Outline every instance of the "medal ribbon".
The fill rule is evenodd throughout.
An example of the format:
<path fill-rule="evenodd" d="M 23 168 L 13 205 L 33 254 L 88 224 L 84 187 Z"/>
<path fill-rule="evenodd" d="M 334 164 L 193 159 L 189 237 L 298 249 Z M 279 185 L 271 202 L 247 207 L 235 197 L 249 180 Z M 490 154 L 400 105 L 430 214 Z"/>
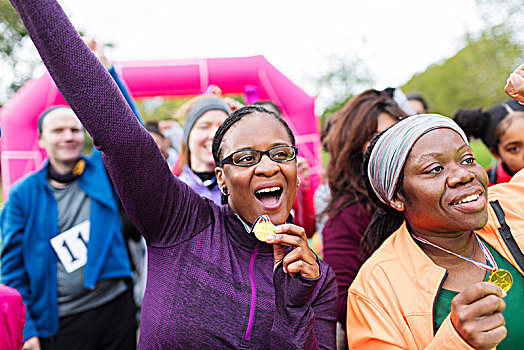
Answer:
<path fill-rule="evenodd" d="M 422 243 L 432 246 L 450 254 L 454 255 L 460 258 L 470 262 L 483 269 L 489 271 L 495 271 L 499 269 L 492 255 L 489 251 L 485 246 L 483 242 L 481 241 L 476 233 L 474 233 L 475 236 L 483 252 L 486 259 L 492 266 L 492 267 L 488 265 L 463 256 L 451 251 L 441 247 L 422 238 L 416 236 L 412 234 L 412 237 Z"/>
<path fill-rule="evenodd" d="M 239 215 L 235 214 L 242 223 L 248 233 L 252 233 L 256 225 L 260 222 L 271 222 L 271 221 L 268 215 L 264 215 L 266 214 L 260 216 L 256 219 L 251 227 L 242 220 Z"/>

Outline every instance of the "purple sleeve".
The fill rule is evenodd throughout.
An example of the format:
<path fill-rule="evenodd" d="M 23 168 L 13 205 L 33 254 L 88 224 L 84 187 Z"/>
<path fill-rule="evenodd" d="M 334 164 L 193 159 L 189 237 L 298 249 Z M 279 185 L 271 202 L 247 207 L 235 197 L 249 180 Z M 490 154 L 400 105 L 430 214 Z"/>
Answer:
<path fill-rule="evenodd" d="M 323 230 L 323 255 L 326 263 L 328 263 L 335 272 L 338 285 L 339 300 L 338 313 L 338 320 L 342 325 L 345 330 L 346 324 L 347 299 L 348 289 L 356 275 L 362 263 L 360 256 L 360 242 L 363 235 L 371 218 L 369 213 L 361 204 L 355 204 L 346 208 L 335 217 L 328 219 Z"/>
<path fill-rule="evenodd" d="M 208 223 L 211 214 L 209 204 L 193 192 L 172 175 L 165 160 L 151 137 L 138 121 L 110 75 L 81 39 L 56 0 L 11 0 L 23 21 L 45 64 L 58 87 L 89 133 L 93 138 L 96 148 L 103 152 L 106 166 L 119 195 L 123 205 L 131 220 L 144 236 L 149 244 L 162 245 L 172 244 L 184 240 L 193 233 L 199 232 Z"/>
<path fill-rule="evenodd" d="M 276 310 L 271 333 L 271 349 L 336 349 L 336 307 L 337 303 L 336 280 L 333 272 L 327 265 L 321 264 L 323 276 L 314 280 L 304 279 L 297 276 L 293 277 L 283 272 L 282 264 L 279 264 L 275 270 L 273 277 L 275 288 L 275 302 Z"/>

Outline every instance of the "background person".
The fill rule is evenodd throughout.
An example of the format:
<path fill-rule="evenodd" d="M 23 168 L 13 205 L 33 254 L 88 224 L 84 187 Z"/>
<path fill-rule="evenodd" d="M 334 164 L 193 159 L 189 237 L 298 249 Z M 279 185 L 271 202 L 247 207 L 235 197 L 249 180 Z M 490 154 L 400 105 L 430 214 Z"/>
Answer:
<path fill-rule="evenodd" d="M 409 103 L 413 109 L 416 115 L 417 114 L 427 114 L 429 110 L 428 104 L 427 102 L 422 95 L 418 94 L 410 94 L 406 97 Z"/>
<path fill-rule="evenodd" d="M 194 98 L 181 107 L 182 111 L 187 110 L 184 116 L 183 137 L 181 149 L 182 162 L 181 160 L 182 170 L 179 178 L 187 184 L 200 195 L 210 199 L 217 204 L 222 204 L 222 196 L 218 187 L 214 170 L 215 166 L 212 153 L 212 146 L 213 138 L 217 129 L 227 117 L 231 111 L 228 105 L 219 97 L 209 94 L 205 94 Z"/>
<path fill-rule="evenodd" d="M 164 136 L 164 134 L 160 131 L 159 126 L 159 122 L 155 120 L 150 120 L 145 123 L 145 128 L 151 135 L 155 141 L 158 147 L 165 159 L 171 169 L 176 159 L 172 157 L 170 150 L 170 142 L 168 138 Z"/>
<path fill-rule="evenodd" d="M 344 330 L 346 325 L 347 291 L 365 258 L 360 253 L 360 241 L 376 208 L 374 204 L 369 200 L 362 178 L 362 166 L 363 154 L 372 138 L 398 121 L 407 116 L 396 104 L 393 100 L 381 92 L 374 90 L 367 90 L 352 98 L 340 109 L 333 114 L 330 119 L 330 130 L 324 144 L 329 145 L 330 159 L 326 172 L 330 193 L 329 203 L 324 213 L 329 217 L 322 232 L 323 238 L 323 255 L 326 262 L 334 269 L 337 279 L 339 296 L 338 319 Z"/>
<path fill-rule="evenodd" d="M 55 81 L 88 129 L 96 144 L 104 154 L 107 167 L 127 212 L 148 243 L 148 283 L 142 306 L 142 322 L 139 348 L 155 347 L 178 348 L 212 347 L 245 348 L 333 348 L 337 297 L 334 275 L 330 268 L 316 257 L 307 245 L 304 230 L 297 226 L 284 223 L 289 215 L 297 185 L 294 137 L 286 123 L 264 109 L 253 107 L 241 108 L 221 125 L 215 136 L 212 147 L 218 181 L 228 199 L 228 205 L 220 206 L 202 197 L 173 175 L 151 137 L 137 121 L 103 68 L 79 39 L 75 30 L 57 3 L 51 0 L 13 1 Z M 275 234 L 260 242 L 245 228 L 265 213 L 277 226 Z M 77 81 L 70 77 L 82 77 L 86 83 L 81 95 L 76 92 Z M 103 103 L 91 104 L 93 99 L 102 99 Z"/>
<path fill-rule="evenodd" d="M 12 190 L 0 217 L 2 240 L 1 266 L 3 283 L 16 289 L 21 293 L 27 308 L 26 323 L 24 330 L 24 349 L 70 349 L 82 344 L 80 348 L 136 349 L 136 331 L 135 308 L 131 291 L 128 285 L 131 275 L 130 263 L 125 243 L 122 235 L 117 200 L 113 195 L 111 184 L 101 160 L 101 154 L 97 152 L 90 158 L 83 158 L 81 154 L 84 144 L 84 129 L 72 110 L 66 107 L 58 107 L 47 111 L 39 119 L 39 145 L 46 150 L 49 159 L 43 168 L 18 183 Z M 90 325 L 96 320 L 97 327 Z"/>
<path fill-rule="evenodd" d="M 467 135 L 476 138 L 480 138 L 493 155 L 497 162 L 494 167 L 487 170 L 488 178 L 491 185 L 499 183 L 508 182 L 514 174 L 524 167 L 524 106 L 512 99 L 492 107 L 485 111 L 480 108 L 474 109 L 469 109 L 465 108 L 457 110 L 454 114 L 453 118 L 458 125 L 462 128 Z"/>
<path fill-rule="evenodd" d="M 23 345 L 23 331 L 25 323 L 25 314 L 26 312 L 21 295 L 16 289 L 0 284 L 0 349 L 21 349 Z"/>

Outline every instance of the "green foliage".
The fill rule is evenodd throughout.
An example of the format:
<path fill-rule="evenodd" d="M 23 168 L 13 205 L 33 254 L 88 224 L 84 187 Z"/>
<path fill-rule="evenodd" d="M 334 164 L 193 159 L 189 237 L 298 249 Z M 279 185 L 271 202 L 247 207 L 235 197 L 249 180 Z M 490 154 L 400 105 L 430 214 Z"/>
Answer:
<path fill-rule="evenodd" d="M 417 92 L 422 94 L 428 101 L 431 112 L 451 116 L 460 108 L 488 108 L 510 98 L 503 91 L 509 73 L 524 60 L 524 50 L 522 46 L 514 41 L 515 33 L 509 26 L 503 24 L 484 30 L 477 38 L 467 37 L 467 45 L 453 57 L 441 63 L 431 66 L 422 73 L 414 75 L 401 89 L 407 93 Z M 492 156 L 488 149 L 479 140 L 474 140 L 471 144 L 479 164 L 486 168 L 492 165 Z"/>
<path fill-rule="evenodd" d="M 475 140 L 471 140 L 470 145 L 471 147 L 476 160 L 482 167 L 486 169 L 492 166 L 493 164 L 493 157 L 490 152 L 481 140 L 479 140 L 473 139 Z"/>
<path fill-rule="evenodd" d="M 320 119 L 321 129 L 322 130 L 327 119 L 335 112 L 343 107 L 353 96 L 353 95 L 349 94 L 344 100 L 338 101 L 333 101 L 330 106 L 324 109 L 323 113 L 320 115 Z"/>
<path fill-rule="evenodd" d="M 142 118 L 145 122 L 152 120 L 162 120 L 173 119 L 174 114 L 177 109 L 186 102 L 190 98 L 163 99 L 165 98 L 155 98 L 153 99 L 146 99 L 137 101 L 137 106 Z"/>
<path fill-rule="evenodd" d="M 8 57 L 12 54 L 16 47 L 25 36 L 27 36 L 27 32 L 20 18 L 8 0 L 0 0 L 0 57 L 4 58 Z"/>
<path fill-rule="evenodd" d="M 512 41 L 513 33 L 510 28 L 500 25 L 483 31 L 477 39 L 467 37 L 467 45 L 453 57 L 439 64 L 432 65 L 424 72 L 413 76 L 401 89 L 407 93 L 417 92 L 422 94 L 429 102 L 431 111 L 445 115 L 450 116 L 459 108 L 489 107 L 508 99 L 503 89 L 508 75 L 524 58 L 524 51 L 522 47 Z"/>
<path fill-rule="evenodd" d="M 163 120 L 174 119 L 176 110 L 189 100 L 195 96 L 186 96 L 182 97 L 164 98 L 160 97 L 144 99 L 137 101 L 137 106 L 144 122 L 154 120 L 158 121 Z M 244 101 L 242 96 L 232 95 L 226 96 L 236 100 L 243 104 Z M 184 122 L 179 120 L 180 124 Z"/>
<path fill-rule="evenodd" d="M 28 38 L 28 33 L 20 18 L 8 0 L 0 0 L 0 67 L 4 70 L 11 72 L 12 76 L 9 77 L 12 81 L 1 88 L 7 88 L 9 91 L 3 97 L 0 92 L 0 98 L 7 97 L 8 97 L 18 90 L 29 78 L 36 64 L 37 59 L 21 59 L 17 53 L 22 47 L 24 42 L 23 38 Z M 2 78 L 6 79 L 5 74 Z"/>
<path fill-rule="evenodd" d="M 339 109 L 354 95 L 372 86 L 374 82 L 367 66 L 359 57 L 331 56 L 327 58 L 329 63 L 329 67 L 323 75 L 316 79 L 316 85 L 318 93 L 318 97 L 317 102 L 320 101 L 327 106 L 320 115 L 321 128 L 323 127 L 325 120 L 334 112 Z"/>

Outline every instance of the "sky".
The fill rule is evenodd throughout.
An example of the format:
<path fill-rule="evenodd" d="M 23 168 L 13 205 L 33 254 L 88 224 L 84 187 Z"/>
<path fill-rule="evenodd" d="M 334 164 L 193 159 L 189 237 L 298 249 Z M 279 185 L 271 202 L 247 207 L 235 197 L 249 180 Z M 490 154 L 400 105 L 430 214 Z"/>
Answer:
<path fill-rule="evenodd" d="M 375 88 L 403 85 L 412 75 L 441 60 L 452 56 L 463 47 L 465 32 L 478 30 L 482 24 L 476 13 L 474 0 L 379 0 L 353 1 L 267 0 L 263 2 L 232 0 L 215 1 L 207 0 L 188 1 L 144 0 L 58 0 L 76 27 L 99 41 L 115 43 L 115 47 L 108 52 L 109 58 L 115 60 L 141 60 L 245 56 L 262 55 L 278 69 L 312 96 L 317 94 L 315 79 L 330 68 L 330 57 L 357 57 L 364 61 L 376 82 Z"/>

